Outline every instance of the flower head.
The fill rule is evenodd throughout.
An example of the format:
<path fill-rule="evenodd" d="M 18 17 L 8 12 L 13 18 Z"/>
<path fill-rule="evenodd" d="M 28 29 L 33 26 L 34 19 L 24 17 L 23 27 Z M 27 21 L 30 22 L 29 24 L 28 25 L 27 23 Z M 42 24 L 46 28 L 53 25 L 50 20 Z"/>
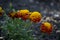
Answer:
<path fill-rule="evenodd" d="M 19 17 L 24 20 L 28 19 L 29 15 L 29 10 L 25 9 L 23 10 L 21 10 L 17 13 L 18 17 Z"/>
<path fill-rule="evenodd" d="M 48 22 L 44 22 L 43 24 L 42 22 L 41 28 L 40 26 L 41 31 L 49 34 L 52 32 L 52 24 Z"/>
<path fill-rule="evenodd" d="M 10 16 L 8 17 L 15 18 L 15 14 L 17 14 L 15 12 L 11 12 L 7 15 Z"/>
<path fill-rule="evenodd" d="M 0 15 L 1 17 L 4 11 L 1 6 L 0 9 Z"/>
<path fill-rule="evenodd" d="M 32 13 L 29 18 L 30 18 L 31 21 L 35 22 L 39 22 L 40 21 L 42 16 L 41 15 L 39 12 L 32 12 Z"/>

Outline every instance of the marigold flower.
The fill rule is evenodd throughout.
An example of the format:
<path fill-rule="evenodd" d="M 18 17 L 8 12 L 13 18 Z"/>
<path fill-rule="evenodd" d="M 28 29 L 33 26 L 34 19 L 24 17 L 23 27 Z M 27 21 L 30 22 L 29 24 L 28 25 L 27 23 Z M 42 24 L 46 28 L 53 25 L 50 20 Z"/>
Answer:
<path fill-rule="evenodd" d="M 35 22 L 35 23 L 40 21 L 42 17 L 40 13 L 38 12 L 32 12 L 32 13 L 29 18 L 30 18 L 31 21 Z"/>
<path fill-rule="evenodd" d="M 15 14 L 17 14 L 15 12 L 11 12 L 7 15 L 10 16 L 8 17 L 15 18 Z"/>
<path fill-rule="evenodd" d="M 53 28 L 51 23 L 47 22 L 43 22 L 45 23 L 42 23 L 41 28 L 40 26 L 41 31 L 49 34 L 51 33 Z"/>
<path fill-rule="evenodd" d="M 4 11 L 1 6 L 0 9 L 0 15 L 1 17 Z"/>
<path fill-rule="evenodd" d="M 28 19 L 29 15 L 29 10 L 25 9 L 23 10 L 21 10 L 17 13 L 17 17 L 22 17 L 20 18 L 24 20 Z"/>

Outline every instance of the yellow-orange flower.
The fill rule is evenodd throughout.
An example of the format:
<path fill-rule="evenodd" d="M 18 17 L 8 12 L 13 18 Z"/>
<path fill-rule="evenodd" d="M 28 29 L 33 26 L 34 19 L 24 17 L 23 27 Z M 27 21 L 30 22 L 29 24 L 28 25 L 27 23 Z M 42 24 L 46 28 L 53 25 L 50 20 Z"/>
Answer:
<path fill-rule="evenodd" d="M 41 28 L 40 26 L 41 31 L 49 34 L 51 33 L 53 28 L 51 23 L 47 22 L 43 22 L 45 23 L 42 23 Z"/>
<path fill-rule="evenodd" d="M 0 15 L 1 17 L 4 11 L 1 6 L 0 9 Z"/>
<path fill-rule="evenodd" d="M 42 18 L 41 13 L 40 13 L 36 11 L 37 12 L 32 12 L 32 13 L 29 18 L 30 18 L 31 21 L 37 23 L 35 22 L 39 22 L 41 19 Z"/>
<path fill-rule="evenodd" d="M 21 10 L 17 13 L 18 17 L 19 17 L 24 20 L 28 19 L 29 15 L 29 10 L 25 9 L 23 10 Z"/>
<path fill-rule="evenodd" d="M 15 14 L 17 14 L 15 12 L 11 12 L 7 15 L 10 16 L 8 17 L 15 18 Z"/>

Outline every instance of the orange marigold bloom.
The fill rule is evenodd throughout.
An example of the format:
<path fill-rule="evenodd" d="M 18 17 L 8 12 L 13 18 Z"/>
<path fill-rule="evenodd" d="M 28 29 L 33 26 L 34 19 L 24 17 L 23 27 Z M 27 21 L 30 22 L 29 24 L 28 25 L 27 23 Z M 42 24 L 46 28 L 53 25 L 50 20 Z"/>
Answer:
<path fill-rule="evenodd" d="M 24 20 L 28 19 L 29 15 L 29 10 L 25 9 L 24 10 L 20 10 L 17 14 L 18 16 L 16 17 L 19 17 Z"/>
<path fill-rule="evenodd" d="M 15 12 L 11 12 L 7 15 L 10 16 L 8 17 L 15 18 L 15 14 L 17 14 Z"/>
<path fill-rule="evenodd" d="M 41 13 L 37 12 L 32 12 L 32 13 L 29 18 L 30 18 L 31 21 L 37 23 L 35 22 L 39 22 L 41 19 L 42 18 Z"/>
<path fill-rule="evenodd" d="M 40 28 L 42 32 L 50 34 L 51 33 L 53 28 L 51 23 L 47 22 L 46 22 L 42 23 L 42 24 Z"/>

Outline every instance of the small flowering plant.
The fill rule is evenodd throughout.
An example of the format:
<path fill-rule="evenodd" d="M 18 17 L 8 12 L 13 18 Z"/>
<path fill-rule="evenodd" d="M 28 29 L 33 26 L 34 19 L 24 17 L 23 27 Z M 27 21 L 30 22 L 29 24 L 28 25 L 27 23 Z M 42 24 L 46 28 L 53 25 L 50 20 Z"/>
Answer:
<path fill-rule="evenodd" d="M 7 40 L 38 40 L 38 38 L 36 39 L 33 37 L 35 36 L 34 33 L 35 30 L 34 30 L 36 25 L 41 21 L 42 17 L 41 13 L 37 11 L 31 12 L 29 10 L 25 9 L 24 10 L 14 11 L 8 13 L 8 15 L 4 14 L 5 21 L 5 25 L 3 25 L 3 31 L 5 34 L 4 38 Z M 39 33 L 41 30 L 41 33 L 44 33 L 51 34 L 51 33 L 53 30 L 52 26 L 53 27 L 51 24 L 52 23 L 46 22 L 45 22 L 40 25 L 36 27 L 37 31 L 38 30 L 37 27 L 39 28 Z M 6 32 L 5 33 L 5 31 L 6 31 Z M 36 31 L 36 33 L 37 33 L 37 32 Z"/>

